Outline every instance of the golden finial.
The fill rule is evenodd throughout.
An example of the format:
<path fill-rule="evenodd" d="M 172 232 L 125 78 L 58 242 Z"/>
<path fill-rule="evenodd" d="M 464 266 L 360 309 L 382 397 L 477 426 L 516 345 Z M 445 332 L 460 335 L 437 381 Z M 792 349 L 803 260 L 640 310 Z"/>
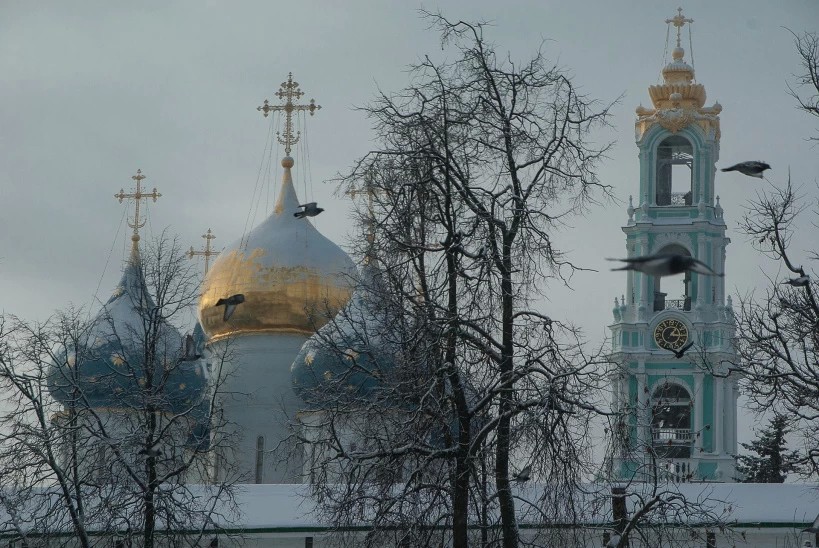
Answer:
<path fill-rule="evenodd" d="M 162 196 L 155 187 L 151 193 L 143 193 L 141 187 L 141 181 L 146 178 L 138 168 L 136 175 L 130 177 L 136 181 L 136 188 L 135 192 L 126 194 L 122 188 L 119 193 L 113 196 L 118 199 L 121 204 L 124 198 L 133 198 L 135 203 L 134 222 L 128 222 L 128 226 L 134 229 L 131 238 L 135 249 L 140 238 L 138 230 L 145 225 L 145 220 L 140 221 L 140 199 L 152 198 L 154 202 Z"/>
<path fill-rule="evenodd" d="M 192 245 L 190 250 L 186 252 L 186 255 L 190 260 L 197 256 L 203 256 L 205 260 L 205 274 L 207 274 L 209 267 L 209 261 L 210 257 L 219 255 L 220 251 L 212 251 L 210 241 L 216 238 L 212 233 L 210 227 L 205 235 L 204 233 L 201 237 L 207 240 L 203 251 L 195 251 Z"/>
<path fill-rule="evenodd" d="M 293 135 L 292 122 L 292 113 L 295 111 L 308 111 L 311 116 L 314 115 L 315 111 L 320 109 L 321 105 L 316 105 L 314 99 L 310 100 L 309 104 L 303 105 L 294 104 L 292 99 L 297 99 L 305 94 L 299 88 L 299 83 L 292 80 L 292 73 L 288 73 L 288 81 L 282 83 L 279 90 L 274 94 L 280 99 L 285 101 L 283 105 L 273 106 L 270 105 L 267 99 L 262 106 L 257 107 L 257 110 L 262 112 L 266 118 L 271 111 L 284 111 L 285 115 L 285 127 L 283 136 L 277 132 L 277 138 L 280 143 L 285 145 L 285 155 L 290 156 L 291 146 L 297 143 L 300 137 L 300 131 Z"/>
<path fill-rule="evenodd" d="M 676 27 L 677 31 L 677 40 L 676 47 L 679 48 L 681 47 L 681 30 L 683 26 L 687 23 L 692 23 L 695 21 L 689 18 L 685 18 L 682 13 L 683 9 L 680 7 L 678 7 L 678 14 L 674 17 L 670 19 L 666 19 L 665 22 L 668 24 L 672 24 Z"/>

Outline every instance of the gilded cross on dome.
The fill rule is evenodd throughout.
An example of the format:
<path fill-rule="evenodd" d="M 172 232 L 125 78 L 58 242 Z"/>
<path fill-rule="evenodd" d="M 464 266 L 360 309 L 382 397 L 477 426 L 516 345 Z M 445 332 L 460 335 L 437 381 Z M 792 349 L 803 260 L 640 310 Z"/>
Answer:
<path fill-rule="evenodd" d="M 298 131 L 293 136 L 292 119 L 293 112 L 302 111 L 307 111 L 311 116 L 322 107 L 316 104 L 314 99 L 311 99 L 308 104 L 294 104 L 293 100 L 299 98 L 305 94 L 299 89 L 299 83 L 292 80 L 292 73 L 288 73 L 288 81 L 282 83 L 279 90 L 274 94 L 280 99 L 284 101 L 284 105 L 271 106 L 267 99 L 262 106 L 257 107 L 257 110 L 262 112 L 266 118 L 271 111 L 283 111 L 285 116 L 285 127 L 283 135 L 277 133 L 277 138 L 280 144 L 285 145 L 285 155 L 290 156 L 291 146 L 299 142 L 300 134 Z"/>
<path fill-rule="evenodd" d="M 677 29 L 677 42 L 676 47 L 679 48 L 681 47 L 681 30 L 683 26 L 687 23 L 694 23 L 693 19 L 685 18 L 682 13 L 683 9 L 680 7 L 678 7 L 678 14 L 674 17 L 670 19 L 667 19 L 664 21 L 668 24 L 673 24 Z"/>
<path fill-rule="evenodd" d="M 205 234 L 201 235 L 206 241 L 205 247 L 203 251 L 195 251 L 192 245 L 189 251 L 186 252 L 186 255 L 190 260 L 197 256 L 203 256 L 205 260 L 205 274 L 207 274 L 209 267 L 209 261 L 210 257 L 219 255 L 219 251 L 215 251 L 211 249 L 211 240 L 216 238 L 212 233 L 210 227 Z"/>
<path fill-rule="evenodd" d="M 133 198 L 135 203 L 134 223 L 128 222 L 128 226 L 134 229 L 131 239 L 135 248 L 140 238 L 139 233 L 139 229 L 145 225 L 145 220 L 140 221 L 140 200 L 152 198 L 155 203 L 157 198 L 162 196 L 154 187 L 151 193 L 144 193 L 141 188 L 141 181 L 147 178 L 142 173 L 138 168 L 136 175 L 130 177 L 136 181 L 136 188 L 135 192 L 126 194 L 122 188 L 119 193 L 113 196 L 118 199 L 120 203 L 126 198 Z"/>

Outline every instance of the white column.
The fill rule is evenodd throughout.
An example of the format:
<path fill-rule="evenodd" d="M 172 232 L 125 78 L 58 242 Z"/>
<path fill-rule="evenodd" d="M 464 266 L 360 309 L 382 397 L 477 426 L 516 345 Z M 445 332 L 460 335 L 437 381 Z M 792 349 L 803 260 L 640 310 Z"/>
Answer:
<path fill-rule="evenodd" d="M 618 412 L 621 408 L 622 396 L 622 392 L 620 376 L 617 372 L 612 377 L 612 401 L 611 410 L 614 412 Z"/>
<path fill-rule="evenodd" d="M 732 380 L 730 383 L 731 389 L 731 395 L 730 402 L 732 413 L 731 431 L 732 435 L 730 449 L 732 454 L 736 454 L 738 441 L 737 440 L 737 409 L 739 393 L 736 380 Z"/>
<path fill-rule="evenodd" d="M 641 447 L 648 447 L 652 443 L 650 429 L 650 421 L 648 413 L 650 404 L 647 383 L 647 376 L 645 370 L 645 359 L 638 359 L 638 368 L 636 377 L 637 381 L 637 398 L 639 403 L 637 415 L 638 439 Z"/>
<path fill-rule="evenodd" d="M 694 377 L 695 382 L 694 391 L 694 398 L 695 420 L 694 429 L 697 434 L 695 434 L 696 438 L 695 445 L 697 454 L 701 453 L 701 449 L 703 448 L 703 399 L 702 395 L 703 389 L 703 373 L 699 372 L 695 372 Z"/>
<path fill-rule="evenodd" d="M 721 377 L 714 377 L 714 402 L 713 423 L 712 427 L 714 439 L 714 452 L 721 455 L 723 451 L 723 441 L 724 429 L 723 427 L 725 415 L 724 410 L 724 379 Z"/>
<path fill-rule="evenodd" d="M 639 320 L 645 321 L 649 312 L 648 277 L 645 273 L 638 274 L 640 282 L 640 308 L 641 314 Z M 644 256 L 649 254 L 648 243 L 648 237 L 645 235 L 639 237 L 640 254 Z"/>
<path fill-rule="evenodd" d="M 709 283 L 708 280 L 709 276 L 697 274 L 698 291 L 696 308 L 699 309 L 710 300 L 710 287 L 707 287 Z M 701 232 L 697 237 L 697 243 L 698 247 L 696 259 L 703 261 L 709 260 L 705 257 L 706 241 L 705 237 Z"/>

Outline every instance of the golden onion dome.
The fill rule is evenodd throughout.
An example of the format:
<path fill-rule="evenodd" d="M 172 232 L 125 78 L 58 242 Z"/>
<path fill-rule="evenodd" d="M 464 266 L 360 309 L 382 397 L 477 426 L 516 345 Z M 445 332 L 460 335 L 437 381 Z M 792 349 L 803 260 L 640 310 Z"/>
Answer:
<path fill-rule="evenodd" d="M 308 219 L 293 216 L 300 209 L 290 170 L 294 163 L 292 157 L 286 156 L 281 163 L 284 169 L 281 189 L 272 214 L 245 237 L 223 249 L 206 275 L 199 307 L 200 322 L 207 336 L 212 340 L 234 335 L 262 333 L 313 333 L 337 313 L 350 299 L 356 270 L 350 257 L 339 247 L 321 234 Z M 245 297 L 227 321 L 223 320 L 224 306 L 216 306 L 217 300 L 241 293 Z"/>

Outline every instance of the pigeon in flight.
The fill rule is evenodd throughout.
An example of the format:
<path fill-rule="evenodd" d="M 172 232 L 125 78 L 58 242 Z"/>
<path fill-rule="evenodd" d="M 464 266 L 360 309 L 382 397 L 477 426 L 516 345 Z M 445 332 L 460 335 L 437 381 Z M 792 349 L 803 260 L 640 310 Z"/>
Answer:
<path fill-rule="evenodd" d="M 304 209 L 293 214 L 295 217 L 300 219 L 306 217 L 314 217 L 324 211 L 324 209 L 317 207 L 317 202 L 311 202 L 309 203 L 299 205 L 299 207 Z"/>
<path fill-rule="evenodd" d="M 725 274 L 718 274 L 703 262 L 687 255 L 669 254 L 658 254 L 639 257 L 635 257 L 623 259 L 606 259 L 613 261 L 621 261 L 628 264 L 620 268 L 614 268 L 613 271 L 622 270 L 634 270 L 649 275 L 662 277 L 677 274 L 688 271 L 706 275 L 723 277 Z"/>
<path fill-rule="evenodd" d="M 139 455 L 143 455 L 156 458 L 162 456 L 162 451 L 156 448 L 152 448 L 148 449 L 142 448 L 136 453 Z"/>
<path fill-rule="evenodd" d="M 725 172 L 734 171 L 738 171 L 745 175 L 758 178 L 763 178 L 763 172 L 768 169 L 772 169 L 770 165 L 764 162 L 758 161 L 745 161 L 723 169 L 721 171 Z"/>
<path fill-rule="evenodd" d="M 245 301 L 245 298 L 243 294 L 236 294 L 226 298 L 220 298 L 217 302 L 215 306 L 225 306 L 223 318 L 225 322 L 229 320 L 233 314 L 237 306 Z"/>
<path fill-rule="evenodd" d="M 797 278 L 788 280 L 781 283 L 797 287 L 804 287 L 808 285 L 810 281 L 809 275 L 803 275 Z"/>
<path fill-rule="evenodd" d="M 512 480 L 519 483 L 524 483 L 530 479 L 531 465 L 527 465 L 519 471 L 513 474 Z"/>
<path fill-rule="evenodd" d="M 690 349 L 693 345 L 693 341 L 690 341 L 678 350 L 672 350 L 672 351 L 677 359 L 681 359 L 684 355 L 686 351 Z"/>
<path fill-rule="evenodd" d="M 190 334 L 186 334 L 183 345 L 184 354 L 179 358 L 179 362 L 188 361 L 194 361 L 200 359 L 202 356 L 196 352 L 196 345 L 193 336 Z"/>

